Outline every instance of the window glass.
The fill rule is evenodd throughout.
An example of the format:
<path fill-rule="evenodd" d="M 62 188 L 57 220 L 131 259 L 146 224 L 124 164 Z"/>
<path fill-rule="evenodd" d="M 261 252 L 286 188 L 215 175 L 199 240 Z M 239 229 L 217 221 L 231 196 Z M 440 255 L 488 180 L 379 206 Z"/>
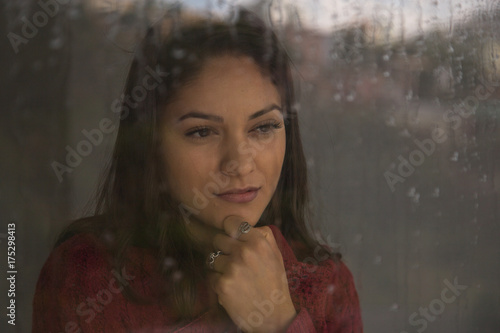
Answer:
<path fill-rule="evenodd" d="M 166 12 L 177 6 L 193 11 L 228 16 L 233 5 L 246 5 L 272 25 L 291 56 L 298 99 L 297 107 L 307 162 L 314 225 L 318 239 L 340 252 L 352 273 L 360 299 L 364 327 L 366 332 L 498 332 L 500 328 L 500 241 L 499 187 L 500 181 L 500 4 L 496 1 L 473 0 L 467 1 L 388 0 L 372 1 L 324 0 L 306 1 L 210 1 L 57 0 L 25 1 L 5 1 L 0 12 L 2 35 L 2 102 L 0 143 L 2 150 L 2 181 L 0 185 L 2 228 L 0 235 L 2 253 L 6 253 L 10 224 L 15 224 L 15 265 L 16 277 L 16 331 L 30 332 L 31 304 L 38 275 L 61 229 L 72 220 L 90 213 L 92 205 L 89 200 L 110 157 L 119 124 L 119 105 L 133 51 L 149 26 L 159 21 Z M 4 297 L 12 284 L 4 278 L 0 284 Z"/>

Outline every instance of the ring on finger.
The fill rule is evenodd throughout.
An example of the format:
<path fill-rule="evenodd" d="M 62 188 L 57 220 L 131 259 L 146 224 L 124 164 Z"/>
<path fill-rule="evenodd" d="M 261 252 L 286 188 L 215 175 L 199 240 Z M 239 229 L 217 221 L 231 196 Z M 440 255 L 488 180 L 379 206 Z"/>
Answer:
<path fill-rule="evenodd" d="M 214 268 L 214 264 L 215 260 L 218 256 L 222 254 L 222 250 L 221 252 L 220 250 L 216 252 L 212 252 L 209 256 L 207 262 L 208 260 L 208 264 L 209 268 L 213 270 Z"/>
<path fill-rule="evenodd" d="M 245 234 L 249 232 L 252 227 L 248 222 L 245 221 L 241 223 L 238 229 L 238 238 L 241 234 Z"/>

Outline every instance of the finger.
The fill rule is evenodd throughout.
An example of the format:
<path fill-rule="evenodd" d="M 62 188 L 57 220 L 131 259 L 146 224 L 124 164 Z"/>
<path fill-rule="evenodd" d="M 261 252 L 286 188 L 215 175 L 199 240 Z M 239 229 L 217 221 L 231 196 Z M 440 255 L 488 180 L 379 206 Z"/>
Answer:
<path fill-rule="evenodd" d="M 254 232 L 258 233 L 260 237 L 263 237 L 267 242 L 277 257 L 281 259 L 282 264 L 283 262 L 282 256 L 273 233 L 271 229 L 266 226 L 262 226 L 264 227 L 253 228 Z"/>
<path fill-rule="evenodd" d="M 228 265 L 230 261 L 229 256 L 224 254 L 220 254 L 214 261 L 212 271 L 216 272 L 217 273 L 222 274 L 225 272 Z"/>
<path fill-rule="evenodd" d="M 271 229 L 267 226 L 263 226 L 263 227 L 254 228 L 254 229 L 267 239 L 274 239 L 274 235 Z"/>
<path fill-rule="evenodd" d="M 222 233 L 218 233 L 220 234 L 215 235 L 213 239 L 213 248 L 219 250 L 221 250 L 224 254 L 228 255 L 234 252 L 234 249 L 239 245 L 239 241 L 235 239 L 234 239 L 227 235 Z"/>
<path fill-rule="evenodd" d="M 223 227 L 226 234 L 231 238 L 241 240 L 240 237 L 246 235 L 246 234 L 241 235 L 240 227 L 243 222 L 247 222 L 252 226 L 254 225 L 249 221 L 247 221 L 243 218 L 239 216 L 234 215 L 230 215 L 223 220 Z M 252 231 L 251 229 L 250 232 Z"/>

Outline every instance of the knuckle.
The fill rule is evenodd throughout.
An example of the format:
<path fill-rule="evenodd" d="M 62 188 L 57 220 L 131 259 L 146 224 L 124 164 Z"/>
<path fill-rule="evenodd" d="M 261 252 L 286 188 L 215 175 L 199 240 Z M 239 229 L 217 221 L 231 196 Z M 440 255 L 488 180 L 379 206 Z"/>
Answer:
<path fill-rule="evenodd" d="M 269 247 L 269 245 L 266 239 L 262 237 L 258 237 L 260 238 L 255 239 L 253 246 L 256 252 L 261 253 L 266 252 Z"/>
<path fill-rule="evenodd" d="M 252 259 L 254 255 L 254 251 L 251 246 L 242 246 L 240 249 L 238 254 L 239 256 L 243 261 L 243 262 L 247 262 Z"/>
<path fill-rule="evenodd" d="M 272 231 L 270 227 L 268 226 L 264 226 L 260 229 L 262 229 L 263 234 L 267 236 L 267 235 L 272 234 Z"/>

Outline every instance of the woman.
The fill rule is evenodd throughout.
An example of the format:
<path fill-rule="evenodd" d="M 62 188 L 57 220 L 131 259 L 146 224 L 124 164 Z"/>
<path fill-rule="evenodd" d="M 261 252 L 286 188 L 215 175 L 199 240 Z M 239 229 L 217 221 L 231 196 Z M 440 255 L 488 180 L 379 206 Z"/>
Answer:
<path fill-rule="evenodd" d="M 121 108 L 120 127 L 111 164 L 98 199 L 95 216 L 75 222 L 62 234 L 40 274 L 34 301 L 33 332 L 265 332 L 362 332 L 358 298 L 351 274 L 338 256 L 313 240 L 306 226 L 307 191 L 306 168 L 297 121 L 289 60 L 273 32 L 248 11 L 239 10 L 232 23 L 173 18 L 149 31 L 143 44 L 132 63 Z"/>

